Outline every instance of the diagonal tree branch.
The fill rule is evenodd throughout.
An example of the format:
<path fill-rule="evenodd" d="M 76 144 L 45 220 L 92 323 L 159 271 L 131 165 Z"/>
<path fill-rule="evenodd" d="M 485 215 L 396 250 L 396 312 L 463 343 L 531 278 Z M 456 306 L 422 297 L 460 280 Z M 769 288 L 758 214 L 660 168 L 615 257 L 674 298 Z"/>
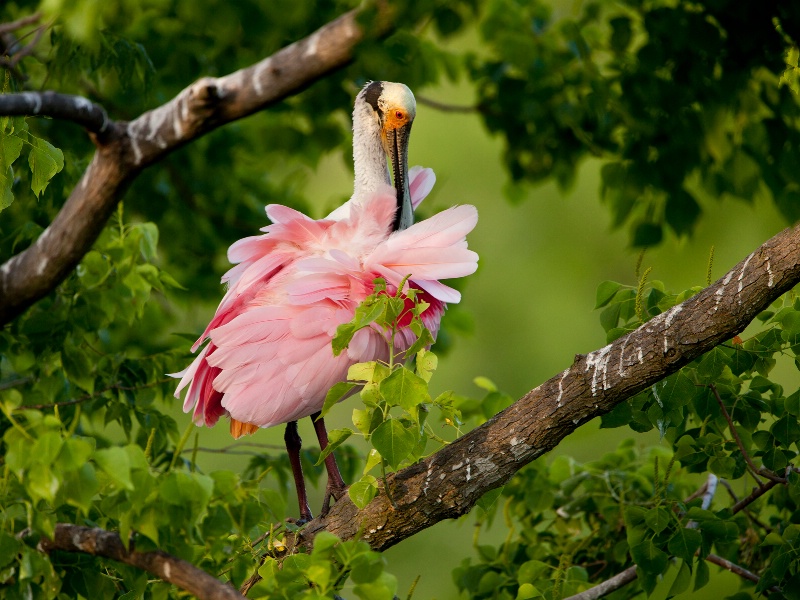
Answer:
<path fill-rule="evenodd" d="M 589 355 L 577 355 L 571 367 L 536 388 L 492 419 L 421 462 L 388 477 L 396 510 L 382 492 L 361 511 L 346 497 L 336 503 L 327 517 L 314 519 L 298 534 L 297 545 L 311 545 L 317 532 L 327 530 L 347 540 L 359 535 L 375 549 L 383 550 L 444 519 L 457 517 L 468 512 L 483 494 L 504 484 L 520 468 L 556 446 L 562 439 L 580 425 L 611 410 L 617 404 L 667 376 L 715 346 L 739 333 L 759 312 L 800 281 L 800 226 L 779 233 L 743 260 L 717 282 L 681 304 L 647 322 L 638 329 Z"/>
<path fill-rule="evenodd" d="M 130 549 L 126 549 L 118 534 L 101 529 L 62 523 L 56 525 L 53 539 L 44 538 L 39 542 L 40 549 L 48 553 L 54 551 L 79 552 L 112 559 L 152 573 L 161 579 L 189 592 L 201 600 L 241 600 L 245 598 L 237 590 L 227 583 L 219 580 L 204 571 L 185 561 L 161 551 L 139 552 L 134 549 L 132 541 Z"/>
<path fill-rule="evenodd" d="M 97 149 L 92 161 L 56 218 L 35 243 L 0 266 L 0 326 L 7 323 L 54 289 L 74 268 L 92 245 L 127 188 L 142 169 L 161 160 L 171 152 L 216 128 L 259 111 L 301 91 L 319 79 L 348 64 L 356 46 L 366 34 L 359 24 L 360 10 L 353 10 L 325 25 L 309 36 L 286 47 L 258 63 L 221 78 L 203 78 L 186 88 L 170 101 L 127 123 L 107 120 L 103 109 L 83 98 L 49 93 L 30 92 L 0 96 L 0 115 L 41 114 L 74 121 L 88 129 Z M 392 27 L 391 11 L 379 1 L 377 15 L 369 34 L 376 36 L 386 35 Z"/>

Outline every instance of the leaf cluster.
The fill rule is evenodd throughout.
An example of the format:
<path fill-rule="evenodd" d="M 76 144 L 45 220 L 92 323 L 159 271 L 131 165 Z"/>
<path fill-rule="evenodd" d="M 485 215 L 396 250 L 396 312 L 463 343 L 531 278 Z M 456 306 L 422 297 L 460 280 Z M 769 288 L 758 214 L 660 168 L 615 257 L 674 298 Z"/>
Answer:
<path fill-rule="evenodd" d="M 467 66 L 479 92 L 478 106 L 490 130 L 503 136 L 506 146 L 504 159 L 514 183 L 537 182 L 552 177 L 567 187 L 574 179 L 579 164 L 587 156 L 601 157 L 605 162 L 602 171 L 602 192 L 616 226 L 629 224 L 633 246 L 659 244 L 667 230 L 681 236 L 689 234 L 701 215 L 702 198 L 731 196 L 750 203 L 756 196 L 769 196 L 790 223 L 800 218 L 794 149 L 799 144 L 797 79 L 798 9 L 796 5 L 739 3 L 734 0 L 659 2 L 588 2 L 568 17 L 541 0 L 493 0 L 487 3 L 479 31 L 491 51 L 490 57 L 474 56 Z M 519 187 L 510 187 L 511 199 L 523 196 Z"/>

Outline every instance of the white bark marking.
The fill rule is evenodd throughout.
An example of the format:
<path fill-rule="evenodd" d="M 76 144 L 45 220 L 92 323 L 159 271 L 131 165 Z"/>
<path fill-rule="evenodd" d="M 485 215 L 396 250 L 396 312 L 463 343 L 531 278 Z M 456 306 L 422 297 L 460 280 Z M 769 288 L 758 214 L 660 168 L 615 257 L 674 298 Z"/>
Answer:
<path fill-rule="evenodd" d="M 677 305 L 665 313 L 665 321 L 664 326 L 665 326 L 663 342 L 664 348 L 664 354 L 666 354 L 668 350 L 668 342 L 667 335 L 672 322 L 676 315 L 681 312 L 683 306 Z"/>
<path fill-rule="evenodd" d="M 723 296 L 725 288 L 732 278 L 733 273 L 729 272 L 724 278 L 721 286 L 716 290 L 715 295 L 715 305 L 714 312 L 716 312 Z"/>
<path fill-rule="evenodd" d="M 623 364 L 625 348 L 629 340 L 629 336 L 626 336 L 623 342 L 623 344 L 620 352 L 620 356 L 618 369 L 618 373 L 620 377 L 624 377 L 624 364 Z"/>
<path fill-rule="evenodd" d="M 308 47 L 305 52 L 304 55 L 305 58 L 311 57 L 317 54 L 320 35 L 320 30 L 319 30 L 311 36 L 308 41 Z"/>
<path fill-rule="evenodd" d="M 164 562 L 164 578 L 168 581 L 171 577 L 171 568 L 169 562 Z"/>
<path fill-rule="evenodd" d="M 561 401 L 563 394 L 563 382 L 565 378 L 569 372 L 569 368 L 563 371 L 563 372 L 558 384 L 559 393 L 557 397 L 557 407 L 562 407 Z"/>
<path fill-rule="evenodd" d="M 41 111 L 41 98 L 38 93 L 30 92 L 22 92 L 21 95 L 27 102 L 31 102 L 33 104 L 32 113 L 37 114 Z"/>
<path fill-rule="evenodd" d="M 139 126 L 138 121 L 129 122 L 126 128 L 126 131 L 131 143 L 131 147 L 134 153 L 134 161 L 136 165 L 141 164 L 142 154 L 138 139 L 138 132 Z"/>
<path fill-rule="evenodd" d="M 593 367 L 592 384 L 591 382 L 592 396 L 596 395 L 598 383 L 602 383 L 602 390 L 608 389 L 607 380 L 607 369 L 611 344 L 599 350 L 589 353 L 586 357 L 586 371 Z"/>
<path fill-rule="evenodd" d="M 745 260 L 742 267 L 741 271 L 738 277 L 738 288 L 737 295 L 739 295 L 738 304 L 742 305 L 741 294 L 743 287 L 743 279 L 745 271 L 751 259 L 752 259 L 754 255 L 752 252 Z"/>
<path fill-rule="evenodd" d="M 262 83 L 261 78 L 263 74 L 270 66 L 271 58 L 267 58 L 259 63 L 255 68 L 253 76 L 253 85 L 256 92 L 260 95 L 263 93 L 263 87 Z"/>
<path fill-rule="evenodd" d="M 79 110 L 84 110 L 91 113 L 92 106 L 92 102 L 85 98 L 81 97 L 77 97 L 73 99 L 74 106 Z"/>
<path fill-rule="evenodd" d="M 766 258 L 765 256 L 766 267 L 768 274 L 768 286 L 769 288 L 773 287 L 774 283 L 774 279 L 770 261 L 769 256 L 767 256 Z"/>

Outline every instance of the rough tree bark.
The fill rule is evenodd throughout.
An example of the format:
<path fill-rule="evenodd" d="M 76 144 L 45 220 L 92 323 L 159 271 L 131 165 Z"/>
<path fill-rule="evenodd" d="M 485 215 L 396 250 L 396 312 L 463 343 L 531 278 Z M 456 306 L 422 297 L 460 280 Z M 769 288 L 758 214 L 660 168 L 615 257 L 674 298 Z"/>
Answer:
<path fill-rule="evenodd" d="M 49 92 L 29 92 L 0 95 L 0 115 L 45 116 L 73 121 L 87 129 L 97 148 L 93 159 L 56 218 L 32 245 L 0 266 L 0 326 L 6 324 L 55 288 L 77 265 L 95 241 L 130 183 L 146 167 L 165 158 L 169 153 L 222 125 L 255 113 L 301 91 L 320 78 L 351 62 L 355 46 L 366 36 L 358 23 L 359 11 L 353 10 L 325 25 L 309 36 L 286 47 L 260 62 L 220 78 L 203 78 L 186 88 L 166 104 L 145 113 L 131 122 L 109 120 L 103 109 L 84 98 Z M 391 30 L 391 12 L 380 2 L 379 8 L 369 35 L 382 36 Z"/>
<path fill-rule="evenodd" d="M 242 600 L 243 596 L 234 588 L 187 562 L 160 551 L 136 552 L 132 542 L 130 548 L 126 549 L 118 534 L 100 529 L 67 524 L 57 524 L 53 539 L 42 539 L 39 544 L 42 551 L 49 552 L 55 551 L 78 552 L 109 558 L 144 570 L 191 593 L 201 600 Z"/>
<path fill-rule="evenodd" d="M 739 263 L 721 279 L 688 300 L 659 315 L 631 333 L 588 355 L 576 355 L 571 367 L 540 385 L 501 413 L 430 457 L 387 478 L 396 510 L 383 492 L 361 511 L 346 497 L 337 502 L 326 517 L 314 519 L 299 534 L 295 544 L 311 545 L 316 534 L 324 529 L 346 540 L 360 534 L 374 549 L 383 550 L 442 520 L 466 514 L 483 494 L 504 484 L 518 469 L 556 446 L 567 435 L 586 422 L 611 410 L 614 406 L 660 380 L 742 330 L 773 301 L 800 281 L 800 226 L 779 233 Z"/>

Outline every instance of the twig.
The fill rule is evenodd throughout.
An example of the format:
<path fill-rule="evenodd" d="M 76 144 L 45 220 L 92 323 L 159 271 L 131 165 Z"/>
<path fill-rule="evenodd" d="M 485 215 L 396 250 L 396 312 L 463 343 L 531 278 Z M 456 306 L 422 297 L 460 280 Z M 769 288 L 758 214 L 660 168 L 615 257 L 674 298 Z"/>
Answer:
<path fill-rule="evenodd" d="M 636 565 L 630 567 L 597 585 L 587 590 L 564 599 L 565 600 L 596 600 L 621 588 L 637 579 Z"/>
<path fill-rule="evenodd" d="M 738 502 L 731 507 L 731 510 L 734 514 L 739 512 L 748 506 L 771 489 L 777 485 L 785 483 L 786 481 L 780 481 L 776 479 L 766 482 L 763 486 L 754 488 L 754 490 L 749 495 Z"/>
<path fill-rule="evenodd" d="M 243 596 L 229 584 L 221 581 L 192 564 L 161 551 L 139 552 L 135 550 L 133 541 L 130 542 L 130 549 L 126 549 L 119 535 L 114 532 L 59 522 L 55 527 L 53 539 L 42 538 L 39 543 L 39 550 L 49 553 L 56 550 L 70 552 L 76 552 L 105 557 L 146 571 L 194 595 L 201 600 L 243 600 Z"/>
<path fill-rule="evenodd" d="M 722 413 L 726 420 L 732 435 L 747 464 L 754 474 L 759 474 L 773 481 L 780 483 L 786 483 L 786 479 L 776 475 L 765 468 L 760 468 L 755 465 L 745 448 L 736 428 L 723 402 L 715 384 L 712 383 L 708 386 L 711 390 L 717 401 Z M 759 485 L 764 485 L 753 475 Z"/>
<path fill-rule="evenodd" d="M 219 453 L 223 454 L 227 453 L 232 454 L 255 454 L 255 452 L 250 452 L 246 453 L 242 452 L 236 452 L 236 450 L 240 450 L 244 447 L 250 447 L 260 449 L 277 451 L 281 452 L 285 451 L 285 447 L 280 445 L 249 442 L 240 442 L 219 448 L 198 447 L 197 450 L 199 451 L 211 453 Z M 186 448 L 182 452 L 184 453 L 193 452 L 193 449 Z"/>
<path fill-rule="evenodd" d="M 7 380 L 0 383 L 0 391 L 23 385 L 32 381 L 34 377 L 30 376 L 20 378 Z"/>
<path fill-rule="evenodd" d="M 478 112 L 478 107 L 474 106 L 458 105 L 453 105 L 436 101 L 420 95 L 415 96 L 417 102 L 443 112 L 462 113 L 469 113 Z"/>
<path fill-rule="evenodd" d="M 0 35 L 2 35 L 19 29 L 28 25 L 34 24 L 40 20 L 42 15 L 39 11 L 26 17 L 23 17 L 17 20 L 6 23 L 0 24 Z"/>
<path fill-rule="evenodd" d="M 41 38 L 46 29 L 44 25 L 36 29 L 36 32 L 33 40 L 16 52 L 10 58 L 0 57 L 0 67 L 10 68 L 11 69 L 15 68 L 24 57 L 31 54 Z"/>
<path fill-rule="evenodd" d="M 714 554 L 707 554 L 706 560 L 731 572 L 743 578 L 756 583 L 760 582 L 760 577 L 746 569 L 726 559 Z M 776 586 L 772 586 L 767 590 L 770 592 L 781 593 L 781 589 Z"/>
<path fill-rule="evenodd" d="M 103 394 L 111 390 L 138 391 L 173 381 L 172 377 L 159 380 L 137 386 L 125 386 L 118 384 L 114 384 L 102 389 L 96 391 L 92 394 L 87 394 L 71 400 L 60 402 L 31 405 L 23 405 L 16 408 L 15 411 L 32 410 L 41 410 L 45 409 L 79 404 L 99 397 Z"/>

